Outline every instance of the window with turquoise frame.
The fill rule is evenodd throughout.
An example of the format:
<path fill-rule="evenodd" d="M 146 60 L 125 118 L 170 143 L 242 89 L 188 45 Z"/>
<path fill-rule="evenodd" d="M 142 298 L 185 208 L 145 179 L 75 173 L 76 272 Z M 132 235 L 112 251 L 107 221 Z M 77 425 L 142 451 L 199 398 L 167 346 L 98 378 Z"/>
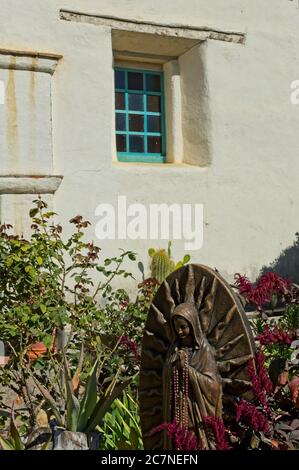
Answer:
<path fill-rule="evenodd" d="M 164 96 L 163 73 L 155 71 L 123 68 L 115 68 L 115 120 L 117 153 L 119 161 L 128 162 L 164 163 L 166 153 L 165 130 Z"/>

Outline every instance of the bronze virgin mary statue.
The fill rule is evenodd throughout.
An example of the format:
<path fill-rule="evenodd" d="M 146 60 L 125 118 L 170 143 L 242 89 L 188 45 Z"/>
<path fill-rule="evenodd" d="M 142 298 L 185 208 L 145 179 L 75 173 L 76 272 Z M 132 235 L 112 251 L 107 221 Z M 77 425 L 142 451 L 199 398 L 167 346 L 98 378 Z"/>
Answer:
<path fill-rule="evenodd" d="M 246 367 L 249 359 L 254 356 L 254 340 L 244 311 L 238 299 L 232 290 L 218 274 L 209 268 L 199 265 L 188 265 L 174 272 L 161 285 L 150 308 L 143 339 L 140 381 L 140 399 L 141 421 L 145 449 L 173 449 L 173 444 L 164 431 L 153 435 L 152 430 L 161 424 L 175 423 L 196 436 L 204 449 L 213 449 L 212 445 L 205 430 L 205 417 L 221 418 L 225 402 L 234 400 L 235 395 L 250 398 L 250 384 L 248 380 Z"/>
<path fill-rule="evenodd" d="M 221 417 L 222 413 L 222 383 L 213 349 L 202 332 L 197 311 L 194 305 L 190 303 L 183 303 L 174 309 L 170 322 L 174 339 L 167 354 L 163 371 L 163 389 L 164 393 L 163 408 L 164 423 L 176 421 L 181 427 L 193 432 L 205 448 L 209 447 L 207 439 L 203 430 L 204 426 L 203 418 L 208 416 Z"/>

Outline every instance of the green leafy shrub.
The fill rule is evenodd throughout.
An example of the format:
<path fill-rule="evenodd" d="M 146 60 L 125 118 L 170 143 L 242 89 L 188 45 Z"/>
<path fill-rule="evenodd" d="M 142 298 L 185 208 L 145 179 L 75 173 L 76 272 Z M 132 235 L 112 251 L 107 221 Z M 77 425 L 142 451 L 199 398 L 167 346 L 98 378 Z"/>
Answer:
<path fill-rule="evenodd" d="M 119 369 L 127 359 L 125 352 L 120 348 L 115 352 L 120 339 L 120 329 L 115 329 L 107 339 L 106 327 L 112 307 L 120 312 L 120 303 L 127 294 L 123 291 L 114 291 L 111 284 L 115 278 L 133 277 L 123 266 L 126 261 L 135 261 L 135 254 L 130 251 L 121 251 L 120 255 L 100 262 L 100 248 L 84 240 L 85 230 L 90 223 L 78 215 L 69 221 L 75 227 L 73 232 L 65 241 L 62 236 L 63 230 L 60 224 L 54 224 L 53 218 L 56 214 L 47 210 L 47 205 L 39 199 L 34 201 L 34 208 L 29 212 L 32 219 L 32 235 L 27 241 L 13 234 L 11 225 L 2 225 L 0 229 L 0 339 L 5 342 L 10 358 L 8 365 L 0 368 L 0 408 L 10 410 L 6 397 L 12 390 L 23 405 L 23 416 L 29 420 L 30 426 L 34 425 L 40 406 L 40 397 L 32 383 L 32 375 L 38 377 L 39 382 L 50 392 L 54 391 L 61 369 L 59 365 L 62 349 L 73 352 L 69 356 L 69 365 L 71 372 L 75 373 L 82 344 L 85 351 L 90 358 L 83 367 L 81 381 L 83 386 L 91 364 L 98 358 L 109 357 L 110 361 L 106 374 L 104 365 L 99 379 L 109 384 Z M 32 359 L 33 346 L 42 342 L 45 350 L 43 354 Z M 132 375 L 135 371 L 127 370 L 127 376 Z"/>
<path fill-rule="evenodd" d="M 143 449 L 143 444 L 140 425 L 138 401 L 134 398 L 134 394 L 131 388 L 129 386 L 123 393 L 121 398 L 119 398 L 114 401 L 110 411 L 106 413 L 102 426 L 98 428 L 102 432 L 101 450 L 138 450 Z"/>

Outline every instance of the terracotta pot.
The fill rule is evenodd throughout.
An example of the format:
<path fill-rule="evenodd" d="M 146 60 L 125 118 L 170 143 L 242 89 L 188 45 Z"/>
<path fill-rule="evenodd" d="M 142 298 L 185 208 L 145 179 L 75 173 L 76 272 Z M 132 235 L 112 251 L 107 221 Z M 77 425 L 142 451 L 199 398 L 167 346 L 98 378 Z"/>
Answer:
<path fill-rule="evenodd" d="M 47 353 L 48 349 L 43 342 L 39 342 L 41 343 L 36 343 L 29 347 L 27 350 L 26 354 L 29 359 L 30 360 L 34 360 L 42 356 Z"/>
<path fill-rule="evenodd" d="M 35 360 L 44 355 L 48 352 L 49 348 L 47 348 L 45 344 L 42 342 L 38 342 L 40 343 L 35 343 L 28 347 L 27 352 L 26 350 L 26 355 L 29 360 Z M 55 344 L 56 338 L 56 330 L 55 328 L 53 335 L 52 343 L 50 347 L 51 352 L 56 352 L 56 348 Z"/>

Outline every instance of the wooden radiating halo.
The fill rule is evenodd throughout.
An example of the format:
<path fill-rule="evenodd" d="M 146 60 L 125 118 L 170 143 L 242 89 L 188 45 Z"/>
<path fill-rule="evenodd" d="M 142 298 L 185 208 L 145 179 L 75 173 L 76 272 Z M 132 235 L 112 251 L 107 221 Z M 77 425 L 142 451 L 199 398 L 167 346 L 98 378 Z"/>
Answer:
<path fill-rule="evenodd" d="M 223 401 L 230 401 L 237 397 L 252 399 L 247 372 L 248 360 L 255 356 L 255 347 L 253 335 L 243 307 L 237 296 L 224 279 L 216 272 L 210 268 L 202 265 L 190 264 L 175 271 L 162 283 L 150 307 L 143 336 L 140 378 L 140 414 L 144 445 L 144 449 L 163 449 L 163 438 L 162 433 L 151 434 L 152 429 L 163 423 L 163 382 L 162 374 L 167 352 L 171 342 L 170 317 L 175 307 L 184 302 L 194 302 L 197 309 L 202 330 L 211 345 L 214 349 L 219 371 L 222 377 L 223 393 Z"/>

